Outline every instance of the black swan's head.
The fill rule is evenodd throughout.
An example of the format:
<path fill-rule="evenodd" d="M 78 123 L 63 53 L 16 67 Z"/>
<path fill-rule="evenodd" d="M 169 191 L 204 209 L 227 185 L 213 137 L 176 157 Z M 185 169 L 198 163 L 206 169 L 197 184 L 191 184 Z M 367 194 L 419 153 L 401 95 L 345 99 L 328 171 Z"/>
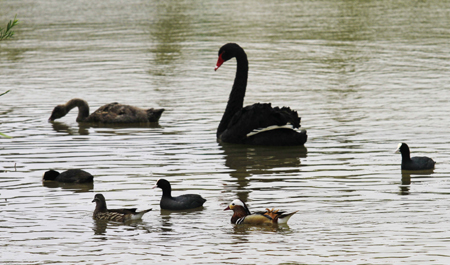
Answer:
<path fill-rule="evenodd" d="M 48 120 L 51 121 L 53 121 L 60 118 L 65 116 L 67 114 L 66 109 L 63 105 L 59 105 L 54 108 L 50 117 Z"/>
<path fill-rule="evenodd" d="M 149 122 L 158 122 L 161 116 L 165 109 L 154 109 L 152 108 L 147 110 L 147 115 Z"/>
<path fill-rule="evenodd" d="M 215 69 L 216 70 L 225 62 L 229 60 L 234 57 L 236 57 L 238 53 L 243 51 L 243 50 L 238 44 L 234 43 L 228 43 L 224 45 L 219 49 L 218 56 L 219 56 Z"/>

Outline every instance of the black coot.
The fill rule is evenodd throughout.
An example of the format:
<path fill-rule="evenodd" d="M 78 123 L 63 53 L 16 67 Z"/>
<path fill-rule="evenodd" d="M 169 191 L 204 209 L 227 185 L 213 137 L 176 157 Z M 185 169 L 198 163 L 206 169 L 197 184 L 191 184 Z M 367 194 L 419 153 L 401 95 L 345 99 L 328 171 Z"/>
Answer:
<path fill-rule="evenodd" d="M 184 210 L 196 208 L 203 206 L 203 205 L 206 200 L 197 194 L 186 194 L 175 197 L 172 197 L 171 192 L 171 184 L 167 180 L 163 179 L 159 179 L 156 184 L 153 188 L 159 187 L 163 190 L 163 194 L 161 199 L 160 204 L 161 209 L 170 210 Z"/>
<path fill-rule="evenodd" d="M 93 176 L 89 173 L 83 170 L 79 169 L 70 169 L 66 171 L 61 173 L 57 172 L 59 171 L 52 170 L 46 171 L 43 176 L 43 180 L 46 181 L 55 181 L 67 183 L 92 183 L 93 181 Z"/>
<path fill-rule="evenodd" d="M 410 157 L 410 150 L 407 144 L 405 143 L 399 143 L 397 151 L 396 149 L 396 153 L 401 153 L 402 157 L 402 161 L 401 168 L 403 170 L 423 170 L 434 169 L 435 165 L 436 162 L 432 159 L 428 157 Z"/>

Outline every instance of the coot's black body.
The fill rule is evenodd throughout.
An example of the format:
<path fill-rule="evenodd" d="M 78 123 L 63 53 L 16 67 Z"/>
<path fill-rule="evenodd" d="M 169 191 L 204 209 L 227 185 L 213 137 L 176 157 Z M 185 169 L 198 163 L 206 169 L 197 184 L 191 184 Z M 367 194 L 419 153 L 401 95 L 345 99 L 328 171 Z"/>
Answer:
<path fill-rule="evenodd" d="M 161 198 L 160 205 L 161 209 L 170 210 L 186 210 L 196 208 L 203 206 L 204 202 L 207 200 L 203 198 L 197 194 L 186 194 L 175 197 L 172 197 L 171 192 L 171 185 L 167 180 L 163 179 L 159 179 L 155 187 L 159 187 L 163 190 L 163 194 Z"/>
<path fill-rule="evenodd" d="M 434 169 L 435 165 L 436 162 L 432 159 L 428 157 L 410 157 L 410 150 L 407 144 L 405 143 L 400 143 L 396 152 L 400 152 L 402 156 L 402 160 L 401 169 L 404 170 L 425 170 Z"/>
<path fill-rule="evenodd" d="M 43 180 L 46 181 L 55 181 L 67 183 L 89 183 L 93 182 L 93 176 L 89 173 L 83 170 L 79 169 L 71 169 L 64 172 L 60 173 L 59 172 L 54 170 L 50 170 L 44 173 Z"/>

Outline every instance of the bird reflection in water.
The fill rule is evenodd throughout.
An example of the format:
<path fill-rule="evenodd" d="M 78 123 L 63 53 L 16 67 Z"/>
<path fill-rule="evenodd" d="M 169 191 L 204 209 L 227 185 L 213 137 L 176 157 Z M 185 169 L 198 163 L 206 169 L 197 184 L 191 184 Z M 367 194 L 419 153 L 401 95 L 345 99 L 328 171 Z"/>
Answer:
<path fill-rule="evenodd" d="M 75 192 L 87 192 L 92 191 L 94 186 L 93 182 L 87 183 L 66 183 L 54 181 L 43 181 L 42 183 L 44 187 L 51 188 L 60 188 L 65 189 L 72 190 Z"/>
<path fill-rule="evenodd" d="M 173 227 L 172 217 L 174 217 L 174 219 L 179 219 L 186 214 L 187 218 L 192 218 L 192 216 L 196 216 L 196 218 L 202 218 L 198 216 L 201 216 L 203 211 L 203 207 L 199 207 L 201 208 L 196 208 L 192 209 L 177 211 L 170 210 L 160 209 L 160 217 L 161 223 L 160 228 L 162 232 L 172 232 L 173 230 L 172 225 Z"/>
<path fill-rule="evenodd" d="M 86 126 L 79 125 L 78 130 L 79 131 L 75 132 L 74 128 L 73 128 L 66 124 L 62 122 L 52 122 L 52 127 L 54 131 L 59 132 L 67 133 L 69 135 L 73 135 L 77 134 L 82 135 L 89 135 L 89 128 L 90 127 Z"/>
<path fill-rule="evenodd" d="M 433 169 L 429 170 L 422 170 L 418 171 L 404 170 L 401 171 L 401 185 L 399 185 L 399 194 L 402 195 L 409 195 L 412 182 L 411 179 L 411 175 L 416 174 L 414 175 L 419 175 L 422 177 L 426 177 L 423 175 L 430 175 L 434 173 Z"/>
<path fill-rule="evenodd" d="M 303 146 L 264 146 L 244 145 L 221 143 L 220 146 L 224 153 L 225 157 L 225 165 L 229 168 L 233 170 L 230 174 L 234 183 L 229 184 L 229 189 L 237 192 L 238 198 L 245 202 L 248 201 L 248 195 L 250 192 L 247 188 L 249 185 L 251 175 L 273 174 L 275 169 L 279 168 L 276 175 L 281 175 L 285 173 L 301 172 L 301 162 L 300 158 L 307 158 L 307 148 Z M 260 181 L 267 181 L 271 182 L 281 180 L 277 178 L 272 179 L 265 179 Z"/>
<path fill-rule="evenodd" d="M 410 193 L 411 175 L 410 173 L 406 173 L 402 172 L 401 183 L 400 187 L 399 185 L 400 190 L 400 192 L 399 190 L 400 195 L 409 195 Z"/>
<path fill-rule="evenodd" d="M 89 135 L 89 128 L 109 128 L 113 129 L 134 128 L 162 128 L 158 123 L 135 123 L 119 124 L 85 123 L 78 123 L 78 130 L 76 130 L 76 127 L 72 127 L 63 122 L 52 121 L 54 122 L 51 122 L 53 130 L 57 132 L 61 132 L 66 133 L 69 135 Z M 111 129 L 110 134 L 116 134 L 117 132 Z"/>
<path fill-rule="evenodd" d="M 283 233 L 287 234 L 291 232 L 292 232 L 288 224 L 268 225 L 270 226 L 264 225 L 257 226 L 253 225 L 250 225 L 243 224 L 239 225 L 234 225 L 233 228 L 233 233 L 236 234 L 248 234 L 254 231 L 259 232 L 270 232 Z"/>
<path fill-rule="evenodd" d="M 105 235 L 106 233 L 106 229 L 108 225 L 108 221 L 106 220 L 94 220 L 94 228 L 93 226 L 94 234 L 97 235 Z"/>
<path fill-rule="evenodd" d="M 124 223 L 105 220 L 93 220 L 93 230 L 95 235 L 106 235 L 107 228 L 110 229 L 119 229 L 125 226 L 126 230 L 136 230 L 134 229 L 144 230 L 149 233 L 153 232 L 148 228 L 151 227 L 149 223 L 148 225 L 145 221 L 141 220 L 131 220 Z M 102 239 L 106 240 L 109 238 L 105 237 Z"/>

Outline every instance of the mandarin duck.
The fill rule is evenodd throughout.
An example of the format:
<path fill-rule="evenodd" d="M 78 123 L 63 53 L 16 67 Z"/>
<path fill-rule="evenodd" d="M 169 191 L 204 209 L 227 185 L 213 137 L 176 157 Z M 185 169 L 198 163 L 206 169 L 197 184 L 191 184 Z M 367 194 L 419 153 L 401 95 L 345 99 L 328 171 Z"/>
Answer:
<path fill-rule="evenodd" d="M 298 211 L 295 211 L 290 213 L 286 213 L 278 210 L 266 208 L 266 212 L 260 212 L 252 214 L 245 203 L 241 199 L 236 199 L 230 203 L 228 207 L 223 210 L 233 210 L 233 215 L 231 219 L 231 224 L 242 224 L 261 225 L 286 224 L 290 217 Z"/>

